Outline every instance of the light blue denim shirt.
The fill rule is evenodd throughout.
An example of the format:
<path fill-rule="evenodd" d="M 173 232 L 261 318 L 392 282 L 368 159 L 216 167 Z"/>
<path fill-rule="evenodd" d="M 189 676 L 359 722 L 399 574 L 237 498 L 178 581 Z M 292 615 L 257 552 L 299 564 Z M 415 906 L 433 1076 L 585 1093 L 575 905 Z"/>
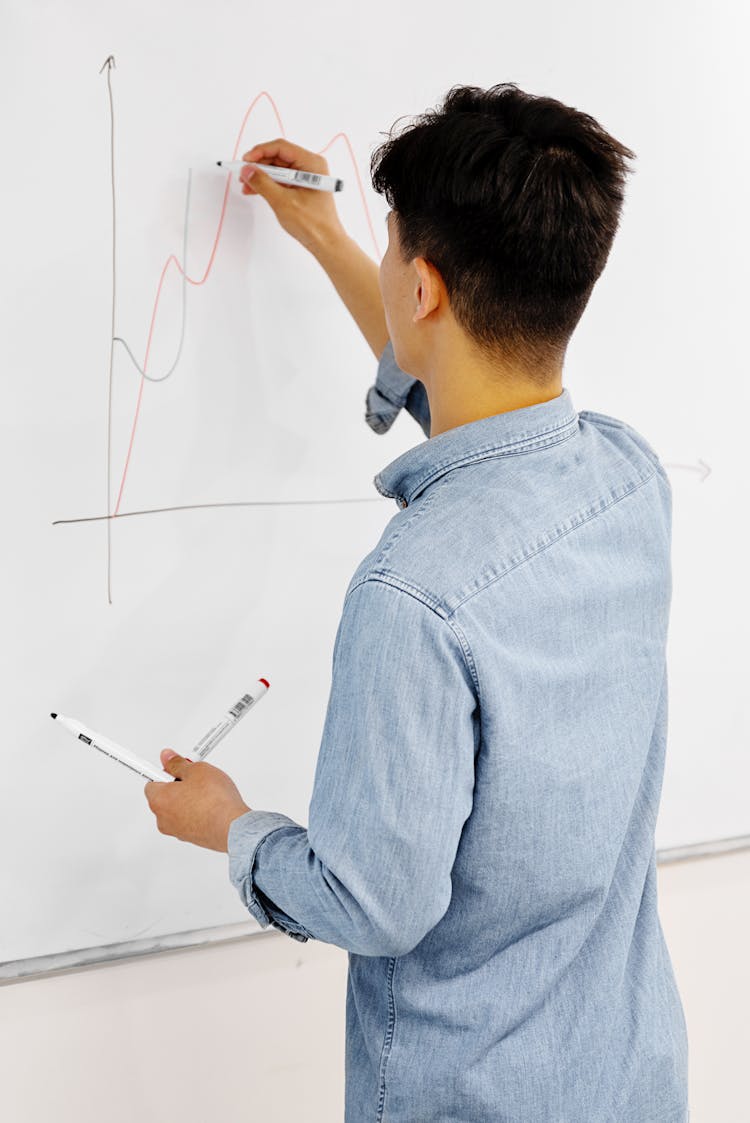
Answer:
<path fill-rule="evenodd" d="M 463 424 L 422 442 L 386 466 L 373 481 L 399 508 L 349 583 L 334 646 L 331 689 L 306 829 L 281 813 L 253 809 L 232 822 L 229 834 L 229 875 L 253 917 L 298 939 L 315 938 L 349 950 L 346 1014 L 346 1123 L 686 1123 L 688 1034 L 658 914 L 654 835 L 664 767 L 667 717 L 666 641 L 671 593 L 671 488 L 658 456 L 640 434 L 619 420 L 575 408 L 566 388 L 553 400 Z M 425 386 L 398 369 L 389 343 L 367 396 L 366 420 L 376 432 L 385 432 L 404 406 L 430 435 Z"/>

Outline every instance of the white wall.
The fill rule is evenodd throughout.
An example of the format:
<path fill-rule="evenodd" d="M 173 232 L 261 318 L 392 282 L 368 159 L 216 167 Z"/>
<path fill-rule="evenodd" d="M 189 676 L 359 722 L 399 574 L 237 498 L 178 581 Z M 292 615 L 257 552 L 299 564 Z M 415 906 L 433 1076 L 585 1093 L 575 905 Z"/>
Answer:
<path fill-rule="evenodd" d="M 274 931 L 232 944 L 160 955 L 6 986 L 0 990 L 0 1117 L 8 1123 L 189 1123 L 285 1123 L 300 1117 L 307 1123 L 332 1123 L 343 1118 L 343 1067 L 346 952 L 312 940 L 303 945 Z M 660 911 L 688 1021 L 691 1064 L 691 1123 L 746 1123 L 750 1115 L 745 1079 L 750 1042 L 746 1005 L 750 989 L 750 894 L 750 852 L 661 867 L 659 874 Z"/>

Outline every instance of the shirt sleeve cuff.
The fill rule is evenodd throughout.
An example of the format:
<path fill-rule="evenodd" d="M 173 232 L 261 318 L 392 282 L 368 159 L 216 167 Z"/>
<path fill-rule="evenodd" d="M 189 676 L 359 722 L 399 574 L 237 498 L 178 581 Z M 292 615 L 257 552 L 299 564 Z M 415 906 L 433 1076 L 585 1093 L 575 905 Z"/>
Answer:
<path fill-rule="evenodd" d="M 253 880 L 257 863 L 259 851 L 271 834 L 282 829 L 297 831 L 305 830 L 300 825 L 281 813 L 258 810 L 252 810 L 231 821 L 228 837 L 229 876 L 232 883 L 238 891 L 247 909 L 263 928 L 272 925 L 300 942 L 306 942 L 308 938 L 314 938 L 310 932 L 281 910 L 255 885 Z"/>
<path fill-rule="evenodd" d="M 430 411 L 425 388 L 422 382 L 401 370 L 394 358 L 392 343 L 389 339 L 379 359 L 375 383 L 367 392 L 365 415 L 366 423 L 377 433 L 384 433 L 389 430 L 401 409 L 405 408 L 421 426 L 426 436 L 430 436 Z"/>

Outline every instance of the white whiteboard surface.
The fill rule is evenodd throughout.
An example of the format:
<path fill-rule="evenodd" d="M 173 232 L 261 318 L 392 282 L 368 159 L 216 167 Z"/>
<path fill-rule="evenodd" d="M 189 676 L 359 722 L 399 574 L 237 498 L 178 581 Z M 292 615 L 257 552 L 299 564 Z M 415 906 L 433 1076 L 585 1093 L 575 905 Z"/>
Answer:
<path fill-rule="evenodd" d="M 509 82 L 588 111 L 637 154 L 621 228 L 608 264 L 567 352 L 564 381 L 577 408 L 606 412 L 635 426 L 656 448 L 671 475 L 674 497 L 669 746 L 656 846 L 669 847 L 750 831 L 747 678 L 748 373 L 743 326 L 748 296 L 748 97 L 742 75 L 749 17 L 732 2 L 690 11 L 677 3 L 622 6 L 438 4 L 428 11 L 387 0 L 366 14 L 349 4 L 132 3 L 6 0 L 0 53 L 4 122 L 2 468 L 4 481 L 2 849 L 0 964 L 57 955 L 249 921 L 229 878 L 227 857 L 159 835 L 137 776 L 81 747 L 52 724 L 49 711 L 68 713 L 155 762 L 163 746 L 188 753 L 199 736 L 262 674 L 272 683 L 268 698 L 211 757 L 231 774 L 251 807 L 282 811 L 305 824 L 330 683 L 333 641 L 348 580 L 397 508 L 374 491 L 373 475 L 423 436 L 406 414 L 382 437 L 364 423 L 364 396 L 376 373 L 373 356 L 319 265 L 280 229 L 264 201 L 231 189 L 217 242 L 225 180 L 212 163 L 279 134 L 324 154 L 346 185 L 337 202 L 346 228 L 376 260 L 386 248 L 385 203 L 369 187 L 369 154 L 397 118 L 437 104 L 451 85 Z M 187 286 L 185 339 L 178 366 L 165 383 L 144 385 L 118 513 L 251 500 L 265 505 L 182 510 L 111 519 L 111 605 L 107 588 L 107 424 L 112 270 L 109 113 L 105 60 L 111 53 L 115 127 L 117 223 L 117 329 L 142 363 L 160 274 L 171 253 L 181 259 L 187 170 L 192 169 L 187 271 L 205 283 Z M 142 381 L 119 347 L 113 376 L 111 506 L 119 494 Z M 180 274 L 170 266 L 161 293 L 147 369 L 157 376 L 172 364 L 181 330 Z"/>

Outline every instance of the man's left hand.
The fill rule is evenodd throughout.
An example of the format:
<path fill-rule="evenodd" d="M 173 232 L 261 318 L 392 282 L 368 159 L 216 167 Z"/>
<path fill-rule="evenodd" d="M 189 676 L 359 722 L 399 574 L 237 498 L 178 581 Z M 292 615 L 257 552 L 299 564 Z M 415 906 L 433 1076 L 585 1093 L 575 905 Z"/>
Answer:
<path fill-rule="evenodd" d="M 234 819 L 251 810 L 244 802 L 238 790 L 228 774 L 204 761 L 194 762 L 180 756 L 169 749 L 164 749 L 160 757 L 163 768 L 171 775 L 179 779 L 172 783 L 149 781 L 143 788 L 150 807 L 156 816 L 158 831 L 199 846 L 221 852 L 227 852 L 229 827 Z"/>

